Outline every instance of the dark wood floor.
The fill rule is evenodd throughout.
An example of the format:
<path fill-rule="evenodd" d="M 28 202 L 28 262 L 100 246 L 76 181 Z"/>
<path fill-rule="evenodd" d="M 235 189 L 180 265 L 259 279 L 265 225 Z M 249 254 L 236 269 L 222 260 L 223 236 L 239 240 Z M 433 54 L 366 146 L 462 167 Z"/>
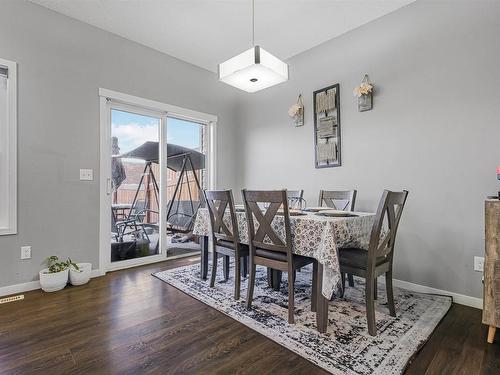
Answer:
<path fill-rule="evenodd" d="M 0 374 L 168 374 L 172 373 L 195 374 L 321 374 L 325 372 L 306 360 L 241 324 L 151 276 L 150 273 L 200 260 L 191 258 L 115 272 L 93 280 L 85 286 L 67 288 L 60 292 L 49 294 L 38 291 L 26 293 L 24 301 L 0 305 Z M 485 343 L 485 328 L 481 324 L 481 311 L 455 304 L 426 344 L 408 367 L 407 374 L 500 374 L 500 337 L 492 346 Z"/>

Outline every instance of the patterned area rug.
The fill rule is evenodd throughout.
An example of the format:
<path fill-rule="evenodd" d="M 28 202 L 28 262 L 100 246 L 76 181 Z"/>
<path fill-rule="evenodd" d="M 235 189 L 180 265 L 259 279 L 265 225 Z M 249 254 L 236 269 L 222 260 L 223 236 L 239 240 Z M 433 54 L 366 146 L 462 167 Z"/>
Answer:
<path fill-rule="evenodd" d="M 397 317 L 391 317 L 386 306 L 386 298 L 383 284 L 379 283 L 378 303 L 376 315 L 378 336 L 373 337 L 368 334 L 365 313 L 363 280 L 355 278 L 355 287 L 347 287 L 344 298 L 331 301 L 329 305 L 329 322 L 327 334 L 321 334 L 316 330 L 315 313 L 310 312 L 310 301 L 312 269 L 308 267 L 297 273 L 295 289 L 295 324 L 291 325 L 287 323 L 287 283 L 283 281 L 280 292 L 275 291 L 267 286 L 266 269 L 258 266 L 252 309 L 248 310 L 245 306 L 246 290 L 246 278 L 242 283 L 242 297 L 238 302 L 233 299 L 234 286 L 232 276 L 234 271 L 231 266 L 231 276 L 227 282 L 222 280 L 222 262 L 219 267 L 215 288 L 209 288 L 209 281 L 200 280 L 200 265 L 196 264 L 161 272 L 154 274 L 159 279 L 172 285 L 191 296 L 220 311 L 275 341 L 333 374 L 343 375 L 366 374 L 399 374 L 403 372 L 409 360 L 426 341 L 450 307 L 452 302 L 450 297 L 422 294 L 394 288 Z"/>

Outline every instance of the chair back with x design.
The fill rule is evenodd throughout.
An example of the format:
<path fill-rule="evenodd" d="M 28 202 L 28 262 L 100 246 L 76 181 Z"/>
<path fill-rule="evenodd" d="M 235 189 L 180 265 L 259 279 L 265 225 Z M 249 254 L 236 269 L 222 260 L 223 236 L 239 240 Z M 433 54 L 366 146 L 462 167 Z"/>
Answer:
<path fill-rule="evenodd" d="M 239 235 L 232 191 L 230 190 L 215 190 L 211 191 L 205 190 L 204 193 L 210 218 L 211 228 L 214 239 L 232 242 L 236 244 L 239 239 Z M 232 229 L 223 221 L 227 210 L 229 210 L 231 225 Z"/>
<path fill-rule="evenodd" d="M 323 204 L 335 210 L 350 211 L 354 211 L 357 190 L 341 191 L 332 191 L 320 190 L 319 197 L 319 206 L 323 206 Z"/>
<path fill-rule="evenodd" d="M 408 195 L 408 191 L 396 192 L 385 190 L 379 204 L 371 234 L 368 252 L 368 266 L 374 267 L 376 262 L 377 258 L 385 257 L 392 262 L 395 241 L 397 231 L 405 203 Z M 387 224 L 384 223 L 387 217 Z"/>
<path fill-rule="evenodd" d="M 242 190 L 243 197 L 247 219 L 249 239 L 251 250 L 256 248 L 283 253 L 291 256 L 291 235 L 289 211 L 287 196 L 286 190 L 264 191 L 258 191 Z M 284 241 L 275 230 L 272 225 L 274 218 L 279 215 L 283 217 L 285 233 Z M 263 210 L 260 206 L 268 206 Z"/>

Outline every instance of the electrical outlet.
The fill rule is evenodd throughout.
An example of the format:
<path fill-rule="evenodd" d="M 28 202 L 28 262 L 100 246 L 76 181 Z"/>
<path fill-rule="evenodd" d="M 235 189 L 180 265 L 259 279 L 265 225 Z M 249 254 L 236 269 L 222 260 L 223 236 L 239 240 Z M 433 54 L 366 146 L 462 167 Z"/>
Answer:
<path fill-rule="evenodd" d="M 21 260 L 30 259 L 31 257 L 31 246 L 25 246 L 21 247 Z"/>
<path fill-rule="evenodd" d="M 92 181 L 93 179 L 93 170 L 91 169 L 80 169 L 80 180 L 83 181 Z"/>
<path fill-rule="evenodd" d="M 485 271 L 484 270 L 484 257 L 482 257 L 474 256 L 474 271 L 481 272 Z"/>

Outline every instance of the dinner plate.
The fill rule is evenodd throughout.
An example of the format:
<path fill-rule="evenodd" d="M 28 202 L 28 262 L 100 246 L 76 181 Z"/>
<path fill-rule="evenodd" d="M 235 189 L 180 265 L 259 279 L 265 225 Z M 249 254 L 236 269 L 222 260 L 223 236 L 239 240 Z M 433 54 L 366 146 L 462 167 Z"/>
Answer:
<path fill-rule="evenodd" d="M 309 208 L 305 208 L 304 211 L 314 212 L 318 212 L 327 210 L 331 210 L 331 208 L 329 207 L 307 207 Z"/>
<path fill-rule="evenodd" d="M 307 215 L 307 213 L 300 211 L 302 210 L 290 209 L 289 211 L 289 215 L 292 216 L 300 216 Z M 283 215 L 284 211 L 281 209 L 277 211 L 277 215 Z"/>
<path fill-rule="evenodd" d="M 346 211 L 328 210 L 330 211 L 324 211 L 316 213 L 316 215 L 320 216 L 331 217 L 355 217 L 359 216 L 359 215 L 352 212 Z"/>
<path fill-rule="evenodd" d="M 290 211 L 289 214 L 291 216 L 302 216 L 307 215 L 307 213 L 299 211 L 295 212 Z M 285 213 L 281 212 L 277 212 L 277 215 L 282 215 Z"/>

